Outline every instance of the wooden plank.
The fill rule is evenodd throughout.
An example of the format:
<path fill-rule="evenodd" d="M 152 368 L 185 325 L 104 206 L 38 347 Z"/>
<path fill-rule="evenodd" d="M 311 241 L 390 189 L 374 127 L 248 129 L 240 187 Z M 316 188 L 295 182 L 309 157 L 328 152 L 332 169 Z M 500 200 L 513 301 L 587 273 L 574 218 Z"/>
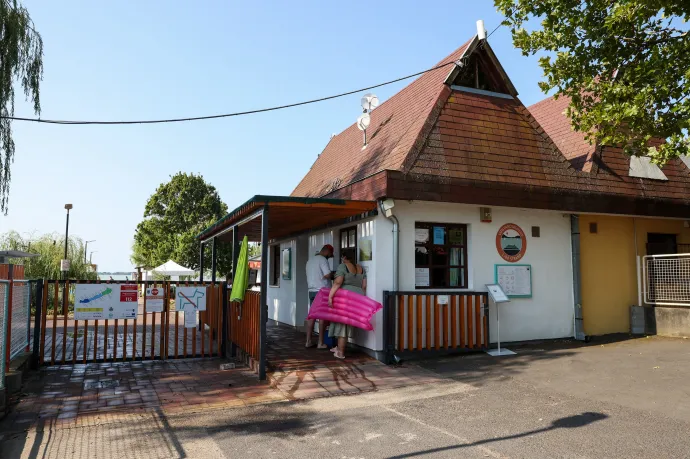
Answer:
<path fill-rule="evenodd" d="M 404 314 L 405 310 L 404 301 L 405 301 L 404 296 L 398 294 L 397 298 L 398 306 L 397 304 L 398 310 L 397 318 L 398 324 L 398 333 L 397 350 L 402 351 L 404 348 L 405 337 L 404 335 L 405 327 Z"/>
<path fill-rule="evenodd" d="M 75 319 L 74 321 L 73 340 L 73 349 L 72 364 L 76 364 L 77 351 L 78 337 L 78 323 L 79 321 Z"/>
<path fill-rule="evenodd" d="M 218 291 L 217 304 L 218 304 L 216 320 L 217 327 L 216 329 L 217 351 L 217 355 L 219 358 L 221 354 L 222 338 L 222 329 L 223 323 L 222 319 L 225 306 L 223 302 L 223 293 L 226 286 L 222 282 L 218 287 Z"/>
<path fill-rule="evenodd" d="M 67 319 L 68 314 L 69 292 L 69 282 L 70 281 L 66 280 L 63 289 L 63 325 L 62 329 L 63 331 L 62 358 L 62 362 L 64 365 L 66 361 L 66 357 Z"/>
<path fill-rule="evenodd" d="M 483 322 L 483 328 L 482 326 L 483 334 L 483 346 L 484 348 L 488 348 L 489 343 L 488 342 L 489 337 L 488 336 L 488 326 L 487 317 L 485 314 L 482 318 Z"/>
<path fill-rule="evenodd" d="M 467 332 L 467 338 L 466 343 L 467 341 L 466 348 L 472 348 L 473 338 L 473 323 L 471 309 L 472 311 L 472 295 L 468 295 L 466 298 L 466 305 L 465 312 L 466 316 Z"/>
<path fill-rule="evenodd" d="M 200 333 L 201 345 L 201 357 L 203 358 L 205 355 L 205 334 L 204 330 L 205 326 L 204 324 L 204 320 L 206 316 L 205 312 L 199 311 L 198 316 L 199 314 L 199 323 L 201 327 Z M 213 301 L 209 294 L 209 290 L 210 289 L 206 288 L 207 310 L 209 306 L 209 300 Z M 196 326 L 195 329 L 196 331 Z"/>
<path fill-rule="evenodd" d="M 432 348 L 431 331 L 431 309 L 430 305 L 431 303 L 431 299 L 430 295 L 426 295 L 424 304 L 425 308 L 426 328 L 425 326 L 426 336 L 426 340 L 425 349 L 429 350 Z"/>
<path fill-rule="evenodd" d="M 475 347 L 481 347 L 482 333 L 482 324 L 481 295 L 474 295 L 474 339 Z"/>
<path fill-rule="evenodd" d="M 434 295 L 432 300 L 434 308 L 434 346 L 436 350 L 440 350 L 440 315 L 439 306 L 437 298 L 437 295 Z"/>
<path fill-rule="evenodd" d="M 413 340 L 414 336 L 413 332 L 414 316 L 414 311 L 413 306 L 414 302 L 414 298 L 412 295 L 408 295 L 407 300 L 407 330 L 408 334 L 407 345 L 407 349 L 409 350 L 413 349 Z"/>
<path fill-rule="evenodd" d="M 178 358 L 179 356 L 178 336 L 179 320 L 179 311 L 177 310 L 177 306 L 176 304 L 175 311 L 175 318 L 174 341 L 174 358 Z M 169 285 L 168 291 L 169 297 L 171 293 L 171 285 Z"/>
<path fill-rule="evenodd" d="M 196 357 L 197 353 L 197 348 L 196 344 L 197 340 L 196 341 L 197 335 L 197 327 L 196 324 L 192 330 L 192 355 Z M 195 317 L 196 315 L 198 320 L 198 312 L 195 312 Z M 194 286 L 199 285 L 197 284 L 199 283 L 195 282 L 193 284 Z"/>
<path fill-rule="evenodd" d="M 114 326 L 113 339 L 114 337 L 113 352 L 112 361 L 114 362 L 117 358 L 117 350 L 118 330 L 118 319 L 114 319 Z"/>
<path fill-rule="evenodd" d="M 457 295 L 451 295 L 450 305 L 451 309 L 451 325 L 450 329 L 451 341 L 450 347 L 455 348 L 458 346 L 458 333 L 457 318 L 458 320 L 457 313 Z"/>
<path fill-rule="evenodd" d="M 57 317 L 58 306 L 59 288 L 59 283 L 56 279 L 54 286 L 55 286 L 54 291 L 53 314 L 53 324 L 52 337 L 51 360 L 51 365 L 55 364 L 55 353 L 56 339 Z"/>
<path fill-rule="evenodd" d="M 464 295 L 460 295 L 460 309 L 458 312 L 460 315 L 460 347 L 465 347 L 465 326 L 467 315 L 467 295 L 462 294 Z"/>
<path fill-rule="evenodd" d="M 84 331 L 82 343 L 83 343 L 83 354 L 82 363 L 85 364 L 86 362 L 87 357 L 88 337 L 88 320 L 84 320 Z"/>
<path fill-rule="evenodd" d="M 124 323 L 123 344 L 123 353 L 122 360 L 125 361 L 127 356 L 127 345 L 128 325 L 128 319 L 124 319 Z"/>
<path fill-rule="evenodd" d="M 104 346 L 103 361 L 107 360 L 108 339 L 109 324 L 107 319 L 106 318 L 104 325 Z"/>
<path fill-rule="evenodd" d="M 187 358 L 187 337 L 188 333 L 185 325 L 183 328 L 183 357 Z M 179 288 L 180 283 L 178 281 L 177 285 Z M 183 326 L 184 324 L 184 319 L 183 321 Z M 176 307 L 177 309 L 177 305 L 176 303 Z"/>
<path fill-rule="evenodd" d="M 94 344 L 93 359 L 95 362 L 97 359 L 98 339 L 98 320 L 94 320 L 94 336 L 93 340 Z"/>
<path fill-rule="evenodd" d="M 143 316 L 142 339 L 142 349 L 141 347 L 142 360 L 146 360 L 146 345 L 147 323 L 147 311 L 146 294 L 144 294 L 143 309 Z M 144 288 L 146 292 L 147 285 L 145 282 Z"/>
<path fill-rule="evenodd" d="M 150 359 L 154 361 L 155 355 L 155 339 L 156 317 L 156 313 L 152 311 L 151 316 L 151 333 L 150 342 L 151 340 Z"/>
<path fill-rule="evenodd" d="M 47 313 L 48 291 L 49 283 L 47 280 L 44 285 L 43 294 L 42 308 L 41 323 L 40 348 L 40 363 L 43 364 L 45 363 L 45 331 L 47 319 L 46 317 Z"/>
<path fill-rule="evenodd" d="M 160 356 L 161 360 L 167 359 L 168 351 L 169 325 L 169 304 L 164 300 L 163 312 L 161 314 L 161 329 L 160 352 Z M 169 282 L 165 282 L 163 285 L 164 295 Z"/>
<path fill-rule="evenodd" d="M 416 313 L 416 338 L 417 350 L 423 350 L 423 322 L 422 318 L 423 304 L 421 295 L 416 295 L 416 307 L 415 305 Z"/>
<path fill-rule="evenodd" d="M 441 305 L 441 314 L 443 335 L 444 343 L 444 348 L 449 349 L 451 345 L 450 342 L 450 330 L 448 312 L 449 314 L 448 304 L 443 304 L 445 305 Z"/>

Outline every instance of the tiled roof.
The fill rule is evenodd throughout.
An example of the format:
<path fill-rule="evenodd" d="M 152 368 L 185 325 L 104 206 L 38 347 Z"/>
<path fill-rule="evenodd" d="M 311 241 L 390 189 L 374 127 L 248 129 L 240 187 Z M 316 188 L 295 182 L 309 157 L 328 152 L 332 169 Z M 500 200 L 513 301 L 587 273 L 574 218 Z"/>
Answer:
<path fill-rule="evenodd" d="M 557 100 L 551 97 L 529 107 L 530 112 L 557 146 L 565 157 L 569 159 L 575 168 L 590 173 L 591 180 L 601 192 L 632 195 L 641 198 L 681 200 L 687 203 L 690 199 L 690 169 L 679 159 L 671 160 L 660 169 L 667 177 L 669 181 L 662 181 L 629 176 L 630 158 L 625 155 L 621 148 L 615 147 L 590 145 L 582 133 L 573 131 L 569 120 L 565 114 L 565 109 L 570 101 L 569 97 L 561 97 Z M 650 145 L 658 145 L 663 141 L 655 138 Z"/>
<path fill-rule="evenodd" d="M 576 169 L 588 172 L 591 170 L 592 160 L 596 147 L 585 139 L 585 134 L 574 130 L 565 114 L 565 111 L 571 99 L 566 96 L 562 96 L 557 99 L 550 97 L 543 100 L 529 107 L 530 112 L 548 134 L 556 145 Z"/>
<path fill-rule="evenodd" d="M 444 67 L 425 73 L 371 112 L 371 121 L 368 131 L 368 146 L 363 150 L 363 134 L 354 123 L 344 131 L 332 138 L 306 175 L 291 194 L 294 196 L 320 197 L 335 189 L 364 178 L 383 170 L 397 170 L 401 169 L 413 146 L 419 139 L 423 127 L 446 86 L 443 83 L 453 66 L 449 65 Z M 472 40 L 470 40 L 440 62 L 435 67 L 458 60 Z"/>

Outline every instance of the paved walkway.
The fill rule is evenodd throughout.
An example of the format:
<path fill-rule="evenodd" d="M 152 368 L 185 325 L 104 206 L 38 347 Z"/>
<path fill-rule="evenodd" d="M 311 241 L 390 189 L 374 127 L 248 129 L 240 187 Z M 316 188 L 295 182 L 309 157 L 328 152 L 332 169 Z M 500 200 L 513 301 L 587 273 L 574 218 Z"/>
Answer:
<path fill-rule="evenodd" d="M 228 360 L 217 358 L 168 360 L 162 361 L 114 362 L 48 366 L 33 374 L 26 384 L 21 395 L 13 401 L 15 405 L 9 416 L 0 423 L 0 428 L 17 429 L 34 428 L 41 425 L 78 425 L 92 423 L 94 418 L 100 419 L 155 411 L 167 415 L 178 413 L 251 406 L 257 404 L 355 394 L 429 383 L 443 379 L 428 370 L 412 365 L 395 368 L 386 366 L 363 353 L 352 351 L 344 361 L 335 359 L 329 350 L 304 349 L 304 336 L 289 327 L 269 327 L 269 368 L 268 381 L 259 382 L 256 373 L 244 368 L 221 370 L 220 366 Z"/>
<path fill-rule="evenodd" d="M 267 329 L 269 348 L 267 355 L 269 366 L 269 379 L 272 386 L 278 389 L 289 399 L 304 399 L 351 394 L 436 382 L 440 379 L 431 372 L 414 365 L 407 365 L 396 368 L 384 365 L 362 352 L 351 350 L 346 351 L 346 360 L 337 360 L 328 349 L 304 348 L 305 337 L 303 333 L 296 332 L 294 328 L 275 324 Z"/>

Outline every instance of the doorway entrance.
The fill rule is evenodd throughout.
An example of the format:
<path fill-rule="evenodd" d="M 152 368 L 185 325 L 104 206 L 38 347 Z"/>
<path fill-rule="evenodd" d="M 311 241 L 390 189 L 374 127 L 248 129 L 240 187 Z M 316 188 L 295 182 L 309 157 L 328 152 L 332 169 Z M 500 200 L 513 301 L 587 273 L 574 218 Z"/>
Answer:
<path fill-rule="evenodd" d="M 647 238 L 647 255 L 658 255 L 673 254 L 677 253 L 677 234 L 655 233 L 648 233 Z"/>

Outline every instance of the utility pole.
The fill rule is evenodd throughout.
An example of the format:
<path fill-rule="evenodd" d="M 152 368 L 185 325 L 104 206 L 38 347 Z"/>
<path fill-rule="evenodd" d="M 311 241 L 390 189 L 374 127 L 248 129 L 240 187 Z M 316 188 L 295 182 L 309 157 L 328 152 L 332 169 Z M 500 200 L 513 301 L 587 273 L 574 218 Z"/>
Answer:
<path fill-rule="evenodd" d="M 88 244 L 91 242 L 95 242 L 95 240 L 88 240 L 90 241 L 85 241 L 84 256 L 84 263 L 88 262 L 87 261 L 87 254 Z"/>
<path fill-rule="evenodd" d="M 72 204 L 65 204 L 64 208 L 67 210 L 66 221 L 65 243 L 64 254 L 63 262 L 61 267 L 62 275 L 63 279 L 66 279 L 69 268 L 68 253 L 68 242 L 69 220 L 69 213 L 73 206 Z"/>

